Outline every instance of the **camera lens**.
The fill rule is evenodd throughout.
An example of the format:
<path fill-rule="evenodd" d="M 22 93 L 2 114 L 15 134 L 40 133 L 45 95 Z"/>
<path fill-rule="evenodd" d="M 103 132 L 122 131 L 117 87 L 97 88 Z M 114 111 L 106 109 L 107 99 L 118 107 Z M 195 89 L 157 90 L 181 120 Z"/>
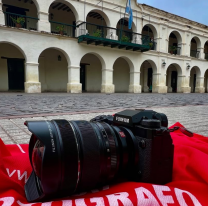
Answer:
<path fill-rule="evenodd" d="M 58 120 L 48 121 L 26 122 L 27 127 L 33 134 L 30 141 L 29 149 L 30 159 L 34 172 L 30 177 L 25 186 L 26 196 L 28 201 L 31 202 L 43 200 L 52 197 L 62 197 L 71 195 L 77 192 L 85 191 L 108 184 L 112 180 L 116 179 L 116 177 L 133 175 L 133 170 L 134 172 L 139 159 L 136 139 L 131 131 L 125 127 L 111 126 L 104 122 L 72 121 Z M 41 191 L 38 190 L 38 184 L 37 179 L 41 181 Z M 29 189 L 35 187 L 37 190 L 34 196 L 33 190 Z"/>

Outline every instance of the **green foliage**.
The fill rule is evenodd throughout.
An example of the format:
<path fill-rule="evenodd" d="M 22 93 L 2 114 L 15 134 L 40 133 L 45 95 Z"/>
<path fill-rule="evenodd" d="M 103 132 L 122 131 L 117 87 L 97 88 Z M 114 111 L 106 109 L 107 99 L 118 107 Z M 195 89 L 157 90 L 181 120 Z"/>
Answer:
<path fill-rule="evenodd" d="M 172 52 L 177 51 L 177 47 L 175 46 L 170 46 L 170 51 L 174 51 Z"/>
<path fill-rule="evenodd" d="M 149 44 L 150 48 L 152 48 L 153 44 L 151 41 Z"/>
<path fill-rule="evenodd" d="M 63 25 L 59 25 L 61 26 L 57 26 L 56 29 L 56 30 L 60 32 L 60 31 L 64 31 L 65 30 L 65 26 Z"/>
<path fill-rule="evenodd" d="M 23 25 L 25 22 L 25 18 L 21 17 L 19 17 L 16 19 L 12 17 L 10 17 L 15 24 L 19 24 Z"/>
<path fill-rule="evenodd" d="M 102 36 L 102 31 L 99 29 L 97 29 L 93 34 L 94 37 L 98 37 L 101 38 Z"/>
<path fill-rule="evenodd" d="M 122 42 L 130 42 L 130 38 L 128 36 L 124 35 L 123 35 L 121 39 Z"/>

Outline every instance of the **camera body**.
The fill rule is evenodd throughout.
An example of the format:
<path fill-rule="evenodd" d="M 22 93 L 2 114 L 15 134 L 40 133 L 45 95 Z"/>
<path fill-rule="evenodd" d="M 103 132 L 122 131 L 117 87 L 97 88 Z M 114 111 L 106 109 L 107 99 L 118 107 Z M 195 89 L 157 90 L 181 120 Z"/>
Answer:
<path fill-rule="evenodd" d="M 123 128 L 123 127 L 127 128 L 132 131 L 137 141 L 135 150 L 137 150 L 137 154 L 139 159 L 138 164 L 133 168 L 128 170 L 128 175 L 131 180 L 141 182 L 159 184 L 165 184 L 172 181 L 173 158 L 174 152 L 174 146 L 168 128 L 168 120 L 165 114 L 159 113 L 152 110 L 125 110 L 115 114 L 114 117 L 110 116 L 98 116 L 91 121 L 96 121 L 103 122 Z M 123 134 L 123 138 L 125 138 L 125 134 Z M 122 131 L 125 132 L 125 130 Z"/>

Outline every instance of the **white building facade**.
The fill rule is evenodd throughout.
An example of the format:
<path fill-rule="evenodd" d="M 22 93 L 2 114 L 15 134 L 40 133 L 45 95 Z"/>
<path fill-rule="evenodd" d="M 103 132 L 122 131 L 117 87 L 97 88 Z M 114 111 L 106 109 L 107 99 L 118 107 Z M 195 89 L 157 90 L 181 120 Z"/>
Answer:
<path fill-rule="evenodd" d="M 138 4 L 136 0 L 132 1 L 133 15 L 133 22 L 132 29 L 128 30 L 128 15 L 124 15 L 126 0 L 105 0 L 101 1 L 95 0 L 61 0 L 57 1 L 51 0 L 0 0 L 0 91 L 23 91 L 27 93 L 58 92 L 78 93 L 85 92 L 98 92 L 107 93 L 124 92 L 137 93 L 146 92 L 163 93 L 172 92 L 187 93 L 194 92 L 203 93 L 208 91 L 208 28 L 204 25 L 160 10 L 143 4 Z"/>

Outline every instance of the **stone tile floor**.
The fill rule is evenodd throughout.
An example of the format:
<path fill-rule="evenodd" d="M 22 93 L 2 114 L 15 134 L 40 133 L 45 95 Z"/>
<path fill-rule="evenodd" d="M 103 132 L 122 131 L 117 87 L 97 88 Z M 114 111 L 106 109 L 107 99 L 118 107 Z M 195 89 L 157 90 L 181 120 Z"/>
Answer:
<path fill-rule="evenodd" d="M 16 144 L 29 143 L 30 135 L 31 135 L 24 123 L 27 120 L 45 120 L 58 119 L 77 120 L 81 119 L 85 120 L 89 120 L 98 115 L 105 114 L 113 114 L 119 108 L 115 108 L 114 112 L 112 111 L 100 113 L 95 113 L 89 112 L 82 114 L 72 114 L 56 115 L 52 114 L 48 115 L 42 115 L 38 117 L 26 117 L 22 116 L 21 118 L 10 118 L 0 119 L 0 136 L 5 143 L 6 144 Z M 165 113 L 168 117 L 169 122 L 169 126 L 170 126 L 178 121 L 184 125 L 188 129 L 193 132 L 201 134 L 208 137 L 208 105 L 201 105 L 199 106 L 190 106 L 168 107 L 162 107 L 160 108 L 154 107 L 150 109 L 156 110 L 154 111 Z M 131 103 L 127 107 L 132 108 Z"/>

